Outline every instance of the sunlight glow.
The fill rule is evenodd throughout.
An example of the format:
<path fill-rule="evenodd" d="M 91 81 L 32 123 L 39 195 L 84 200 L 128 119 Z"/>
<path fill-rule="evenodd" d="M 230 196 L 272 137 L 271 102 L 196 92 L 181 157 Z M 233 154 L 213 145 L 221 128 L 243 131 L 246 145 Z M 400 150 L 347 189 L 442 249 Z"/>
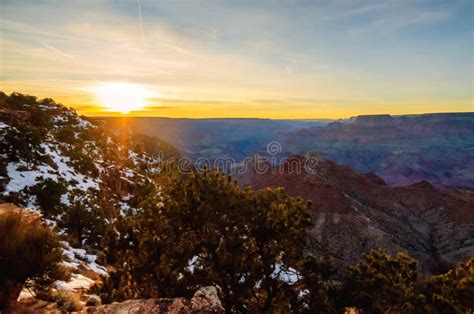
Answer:
<path fill-rule="evenodd" d="M 147 89 L 140 85 L 128 83 L 108 83 L 100 87 L 97 91 L 97 95 L 99 98 L 100 103 L 110 111 L 119 112 L 126 114 L 132 111 L 136 111 L 144 109 L 146 99 L 148 95 Z"/>

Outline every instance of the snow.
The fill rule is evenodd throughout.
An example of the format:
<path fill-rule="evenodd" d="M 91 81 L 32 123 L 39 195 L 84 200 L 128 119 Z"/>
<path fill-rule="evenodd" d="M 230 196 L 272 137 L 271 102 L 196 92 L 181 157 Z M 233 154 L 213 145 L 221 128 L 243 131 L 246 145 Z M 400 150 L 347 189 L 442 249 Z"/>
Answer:
<path fill-rule="evenodd" d="M 65 266 L 76 268 L 82 264 L 87 268 L 103 276 L 107 275 L 106 268 L 96 263 L 97 256 L 92 254 L 87 254 L 87 252 L 83 249 L 72 248 L 67 242 L 63 241 L 64 249 L 64 253 L 69 260 L 68 262 L 63 262 Z"/>
<path fill-rule="evenodd" d="M 298 271 L 291 267 L 288 267 L 284 265 L 277 263 L 276 263 L 272 274 L 272 278 L 277 278 L 281 281 L 286 283 L 290 285 L 294 284 L 301 279 L 301 276 Z"/>
<path fill-rule="evenodd" d="M 55 125 L 65 123 L 67 123 L 69 119 L 65 116 L 64 116 L 58 115 L 60 116 L 54 116 L 52 120 L 54 126 Z"/>
<path fill-rule="evenodd" d="M 31 187 L 44 180 L 49 179 L 56 181 L 65 180 L 69 192 L 75 189 L 79 189 L 86 192 L 89 189 L 99 190 L 99 186 L 100 180 L 92 177 L 86 176 L 78 172 L 72 167 L 68 165 L 70 158 L 61 154 L 58 144 L 51 136 L 48 142 L 43 143 L 39 146 L 44 152 L 43 156 L 49 156 L 53 161 L 55 168 L 48 164 L 44 163 L 34 166 L 28 164 L 23 160 L 8 163 L 7 168 L 7 174 L 10 179 L 3 193 L 7 195 L 12 192 L 23 192 L 26 188 Z M 69 193 L 61 195 L 61 202 L 66 205 L 70 204 L 68 200 Z M 34 199 L 30 197 L 27 206 L 35 208 Z"/>
<path fill-rule="evenodd" d="M 69 291 L 73 291 L 74 289 L 68 285 L 69 284 L 64 281 L 59 280 L 55 282 L 55 288 L 58 290 Z"/>
<path fill-rule="evenodd" d="M 5 123 L 0 121 L 0 129 L 9 128 L 10 126 L 6 124 Z"/>
<path fill-rule="evenodd" d="M 199 257 L 198 256 L 194 256 L 188 261 L 188 265 L 187 269 L 192 273 L 193 273 L 196 265 L 196 263 Z"/>
<path fill-rule="evenodd" d="M 49 105 L 51 106 L 47 105 L 41 104 L 37 106 L 38 108 L 48 110 L 53 110 L 58 109 L 59 106 L 53 105 Z"/>
<path fill-rule="evenodd" d="M 51 157 L 58 168 L 59 175 L 65 179 L 70 182 L 75 181 L 79 182 L 81 190 L 86 190 L 92 188 L 98 190 L 99 186 L 97 182 L 93 179 L 89 177 L 87 177 L 82 174 L 77 172 L 67 164 L 69 157 L 61 156 L 58 152 L 48 145 L 43 143 L 41 146 L 45 150 L 46 154 Z"/>
<path fill-rule="evenodd" d="M 55 170 L 51 167 L 42 165 L 37 167 L 37 170 L 33 170 L 19 171 L 18 168 L 26 168 L 26 163 L 21 161 L 19 162 L 10 162 L 7 167 L 7 172 L 10 179 L 9 183 L 6 187 L 5 192 L 18 192 L 22 190 L 26 187 L 32 186 L 36 184 L 37 179 L 41 177 L 45 179 L 49 178 L 54 179 L 58 177 L 50 173 Z"/>
<path fill-rule="evenodd" d="M 128 204 L 124 202 L 120 202 L 120 212 L 122 216 L 126 215 L 126 213 L 130 211 L 132 209 Z"/>
<path fill-rule="evenodd" d="M 36 296 L 29 290 L 24 288 L 20 293 L 19 297 L 18 297 L 17 301 L 33 298 Z"/>
<path fill-rule="evenodd" d="M 78 267 L 82 266 L 101 275 L 106 275 L 107 273 L 105 268 L 96 263 L 96 256 L 91 254 L 87 254 L 85 250 L 72 248 L 67 242 L 63 242 L 64 248 L 64 253 L 71 262 L 62 262 L 66 266 L 74 269 L 72 273 L 69 281 L 58 280 L 54 282 L 54 288 L 58 290 L 68 291 L 83 290 L 88 290 L 93 286 L 95 282 L 94 280 L 76 272 Z M 30 298 L 34 298 L 34 294 L 27 289 L 23 288 L 18 299 L 18 300 L 22 300 Z"/>
<path fill-rule="evenodd" d="M 94 125 L 88 121 L 80 118 L 78 118 L 78 126 L 81 128 L 93 128 L 97 126 Z"/>
<path fill-rule="evenodd" d="M 126 178 L 133 178 L 135 176 L 135 172 L 134 172 L 130 169 L 126 168 L 122 170 L 122 172 Z"/>
<path fill-rule="evenodd" d="M 68 198 L 68 195 L 67 194 L 63 194 L 62 196 L 61 194 L 60 201 L 61 203 L 67 206 L 70 206 L 71 204 Z"/>
<path fill-rule="evenodd" d="M 55 284 L 56 289 L 59 290 L 72 291 L 80 289 L 84 289 L 86 290 L 90 288 L 95 282 L 91 279 L 80 274 L 72 274 L 71 276 L 71 280 L 67 282 L 63 281 L 56 281 Z"/>
<path fill-rule="evenodd" d="M 76 290 L 88 290 L 94 285 L 95 281 L 81 274 L 73 273 L 69 281 L 67 282 L 60 280 L 55 281 L 53 285 L 56 290 L 68 291 L 72 292 Z M 23 288 L 17 300 L 19 301 L 25 299 L 34 298 L 35 296 L 30 290 Z"/>
<path fill-rule="evenodd" d="M 300 299 L 301 299 L 306 296 L 310 294 L 309 290 L 308 289 L 304 289 L 300 291 L 299 290 L 298 297 Z"/>

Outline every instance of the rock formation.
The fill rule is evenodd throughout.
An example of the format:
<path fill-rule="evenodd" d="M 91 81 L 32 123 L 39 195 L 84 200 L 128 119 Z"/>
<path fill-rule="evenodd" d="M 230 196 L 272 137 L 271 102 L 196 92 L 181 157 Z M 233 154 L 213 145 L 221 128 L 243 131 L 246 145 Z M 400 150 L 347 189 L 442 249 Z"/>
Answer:
<path fill-rule="evenodd" d="M 474 192 L 461 190 L 449 191 L 440 191 L 426 181 L 403 187 L 390 187 L 380 178 L 372 174 L 361 174 L 348 167 L 320 158 L 313 174 L 302 169 L 298 174 L 282 166 L 274 173 L 268 172 L 264 174 L 249 173 L 239 178 L 240 182 L 259 188 L 268 187 L 283 187 L 289 195 L 299 196 L 312 202 L 312 213 L 314 226 L 310 233 L 314 246 L 314 251 L 319 252 L 324 248 L 329 249 L 335 259 L 345 265 L 354 262 L 365 252 L 373 248 L 385 248 L 391 252 L 406 251 L 420 262 L 421 270 L 425 272 L 438 272 L 458 262 L 474 256 Z M 295 157 L 303 165 L 305 157 Z"/>

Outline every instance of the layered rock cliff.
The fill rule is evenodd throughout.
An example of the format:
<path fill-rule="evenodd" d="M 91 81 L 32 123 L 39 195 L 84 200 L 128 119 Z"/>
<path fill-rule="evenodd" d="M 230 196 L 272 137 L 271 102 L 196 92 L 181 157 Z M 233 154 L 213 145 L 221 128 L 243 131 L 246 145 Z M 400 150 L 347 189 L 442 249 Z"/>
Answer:
<path fill-rule="evenodd" d="M 312 213 L 314 226 L 310 233 L 313 243 L 314 252 L 320 252 L 324 248 L 329 249 L 333 257 L 343 265 L 354 262 L 365 252 L 373 248 L 384 248 L 391 252 L 405 251 L 420 261 L 423 272 L 440 272 L 448 266 L 452 266 L 457 262 L 474 256 L 474 192 L 462 190 L 448 191 L 440 191 L 426 181 L 403 187 L 392 187 L 385 184 L 384 180 L 372 174 L 361 174 L 346 166 L 342 166 L 318 156 L 314 173 L 309 173 L 302 169 L 298 171 L 291 171 L 282 164 L 277 171 L 260 174 L 252 171 L 239 178 L 241 182 L 257 188 L 270 187 L 283 187 L 287 193 L 293 196 L 299 196 L 312 202 Z M 295 157 L 301 164 L 305 164 L 305 157 Z"/>

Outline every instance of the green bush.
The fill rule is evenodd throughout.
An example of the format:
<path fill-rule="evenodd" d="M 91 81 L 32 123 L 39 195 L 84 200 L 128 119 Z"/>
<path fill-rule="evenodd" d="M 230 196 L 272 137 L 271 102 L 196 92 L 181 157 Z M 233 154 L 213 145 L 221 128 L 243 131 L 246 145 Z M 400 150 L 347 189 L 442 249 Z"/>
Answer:
<path fill-rule="evenodd" d="M 57 182 L 49 178 L 48 178 L 36 184 L 36 185 L 31 188 L 31 194 L 36 196 L 36 201 L 44 213 L 49 217 L 53 217 L 59 213 L 59 208 L 61 204 L 61 196 L 67 192 L 66 183 L 64 182 Z"/>
<path fill-rule="evenodd" d="M 441 275 L 429 276 L 415 286 L 415 292 L 405 306 L 405 311 L 414 311 L 430 313 L 472 313 L 474 306 L 474 258 L 460 264 L 455 268 Z"/>
<path fill-rule="evenodd" d="M 102 237 L 105 231 L 106 220 L 104 211 L 107 207 L 97 194 L 91 191 L 87 192 L 76 190 L 69 193 L 68 206 L 63 206 L 61 215 L 57 220 L 58 227 L 63 229 L 66 234 L 66 238 L 71 245 L 75 247 L 81 247 L 85 245 L 90 247 L 99 248 Z"/>
<path fill-rule="evenodd" d="M 418 274 L 416 261 L 406 254 L 400 253 L 394 258 L 382 250 L 373 250 L 365 255 L 355 266 L 349 267 L 345 283 L 346 296 L 350 303 L 348 305 L 354 306 L 364 311 L 383 311 L 389 309 L 401 308 L 407 296 L 411 293 L 412 285 L 416 282 Z"/>
<path fill-rule="evenodd" d="M 336 299 L 338 291 L 333 283 L 336 270 L 332 265 L 328 254 L 327 253 L 320 257 L 312 256 L 306 256 L 302 258 L 301 268 L 301 273 L 302 279 L 297 290 L 288 296 L 292 303 L 292 312 L 297 313 L 337 313 L 337 308 Z"/>
<path fill-rule="evenodd" d="M 75 130 L 71 127 L 63 126 L 65 127 L 60 128 L 55 134 L 55 138 L 60 142 L 67 143 L 73 145 L 78 142 L 78 141 L 75 136 Z"/>
<path fill-rule="evenodd" d="M 269 312 L 277 309 L 288 310 L 291 304 L 284 298 L 285 292 L 295 287 L 277 277 L 286 269 L 298 269 L 307 241 L 307 228 L 311 225 L 307 203 L 300 199 L 287 197 L 281 190 L 268 189 L 257 191 L 242 189 L 230 178 L 215 171 L 209 171 L 199 174 L 194 174 L 187 178 L 171 180 L 161 191 L 161 197 L 153 193 L 141 203 L 141 209 L 121 219 L 111 229 L 106 240 L 106 260 L 118 271 L 109 277 L 104 286 L 102 296 L 105 301 L 142 297 L 162 297 L 189 296 L 200 286 L 211 285 L 221 287 L 220 296 L 227 311 Z"/>
<path fill-rule="evenodd" d="M 342 307 L 354 307 L 368 313 L 471 313 L 474 307 L 474 260 L 472 259 L 441 275 L 433 275 L 422 278 L 418 278 L 416 261 L 404 253 L 398 253 L 394 259 L 382 250 L 374 250 L 365 255 L 355 266 L 349 267 L 339 299 Z"/>

